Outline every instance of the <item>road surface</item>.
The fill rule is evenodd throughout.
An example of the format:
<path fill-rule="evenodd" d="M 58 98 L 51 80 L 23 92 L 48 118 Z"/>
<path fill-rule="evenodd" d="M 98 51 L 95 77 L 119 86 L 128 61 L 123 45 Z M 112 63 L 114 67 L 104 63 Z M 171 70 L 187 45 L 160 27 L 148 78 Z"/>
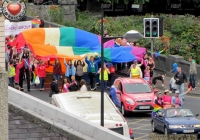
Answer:
<path fill-rule="evenodd" d="M 149 138 L 149 134 L 151 134 L 151 128 L 150 121 L 151 115 L 147 113 L 130 113 L 126 118 L 127 121 L 130 128 L 132 128 L 134 133 L 135 139 L 136 140 L 148 140 Z M 50 87 L 51 79 L 52 78 L 51 75 L 48 75 L 45 82 L 45 91 L 39 91 L 39 88 L 37 87 L 31 86 L 31 92 L 28 92 L 28 94 L 45 101 L 48 102 L 50 102 L 51 98 L 49 98 Z M 183 107 L 186 108 L 190 108 L 195 114 L 199 114 L 200 112 L 199 106 L 198 105 L 200 101 L 200 96 L 193 96 L 187 95 L 185 99 Z M 167 88 L 161 88 L 161 83 L 158 83 L 157 87 L 159 88 L 159 91 L 165 91 L 163 90 Z M 26 84 L 24 84 L 24 87 L 26 91 Z M 100 87 L 99 88 L 98 86 L 97 91 L 100 91 Z M 105 92 L 109 93 L 109 89 Z M 120 75 L 116 75 L 116 77 Z M 86 77 L 85 77 L 86 79 L 88 78 Z"/>

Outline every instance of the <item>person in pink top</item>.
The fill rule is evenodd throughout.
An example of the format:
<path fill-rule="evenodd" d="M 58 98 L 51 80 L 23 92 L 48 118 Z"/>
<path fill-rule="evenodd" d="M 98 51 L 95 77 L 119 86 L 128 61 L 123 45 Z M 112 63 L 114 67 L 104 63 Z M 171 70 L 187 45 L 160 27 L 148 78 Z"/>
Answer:
<path fill-rule="evenodd" d="M 62 89 L 62 93 L 70 92 L 69 91 L 70 82 L 68 78 L 64 78 L 63 80 Z"/>
<path fill-rule="evenodd" d="M 151 83 L 150 80 L 150 67 L 148 65 L 144 71 L 144 79 L 150 84 Z"/>
<path fill-rule="evenodd" d="M 172 98 L 169 94 L 169 90 L 165 90 L 164 93 L 165 95 L 162 97 L 163 101 L 163 107 L 164 109 L 169 108 L 173 107 L 172 106 Z"/>
<path fill-rule="evenodd" d="M 16 69 L 14 70 L 16 70 L 15 74 L 16 72 L 15 79 L 15 83 L 19 84 L 19 77 L 21 66 L 20 62 L 19 64 L 19 59 L 15 59 L 17 60 L 16 63 Z"/>
<path fill-rule="evenodd" d="M 49 66 L 42 60 L 40 60 L 38 65 L 37 68 L 37 76 L 39 77 L 40 83 L 40 91 L 44 90 L 44 84 L 46 76 L 46 68 Z"/>

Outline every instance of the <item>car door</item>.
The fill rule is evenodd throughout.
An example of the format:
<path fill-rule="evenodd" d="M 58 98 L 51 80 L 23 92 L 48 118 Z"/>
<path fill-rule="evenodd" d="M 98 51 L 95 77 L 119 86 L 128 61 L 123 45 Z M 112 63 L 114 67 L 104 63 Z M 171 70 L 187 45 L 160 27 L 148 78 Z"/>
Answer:
<path fill-rule="evenodd" d="M 163 131 L 164 131 L 165 120 L 164 116 L 164 112 L 162 111 L 158 111 L 157 115 L 158 113 L 157 118 L 157 123 L 156 121 L 157 125 L 157 129 Z"/>
<path fill-rule="evenodd" d="M 121 107 L 121 99 L 122 89 L 122 85 L 120 81 L 118 80 L 116 84 L 117 88 L 116 95 L 116 105 L 119 107 Z"/>
<path fill-rule="evenodd" d="M 118 107 L 120 107 L 119 102 L 119 98 L 118 100 L 119 97 L 118 96 L 119 92 L 118 94 L 119 90 L 118 89 L 119 84 L 119 80 L 116 79 L 110 91 L 110 93 L 113 103 Z"/>
<path fill-rule="evenodd" d="M 116 98 L 117 100 L 118 107 L 121 107 L 121 102 L 123 94 L 123 90 L 122 87 L 123 89 L 122 84 L 120 80 L 118 83 L 118 89 Z"/>

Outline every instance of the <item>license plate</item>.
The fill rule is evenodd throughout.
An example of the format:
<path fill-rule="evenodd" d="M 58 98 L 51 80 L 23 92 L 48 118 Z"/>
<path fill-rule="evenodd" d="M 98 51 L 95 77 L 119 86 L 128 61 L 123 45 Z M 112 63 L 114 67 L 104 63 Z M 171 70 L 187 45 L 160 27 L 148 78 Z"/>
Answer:
<path fill-rule="evenodd" d="M 150 109 L 150 106 L 140 106 L 139 109 Z"/>
<path fill-rule="evenodd" d="M 183 130 L 183 133 L 193 133 L 195 131 L 193 130 Z"/>

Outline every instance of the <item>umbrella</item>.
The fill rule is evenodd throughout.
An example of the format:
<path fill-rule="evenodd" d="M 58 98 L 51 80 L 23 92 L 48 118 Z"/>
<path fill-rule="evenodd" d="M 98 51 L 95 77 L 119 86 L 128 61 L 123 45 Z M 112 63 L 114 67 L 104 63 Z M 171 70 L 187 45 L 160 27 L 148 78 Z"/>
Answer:
<path fill-rule="evenodd" d="M 137 31 L 133 30 L 132 30 L 128 31 L 128 32 L 124 34 L 124 38 L 129 41 L 132 42 L 134 42 L 142 38 L 144 38 L 144 36 Z"/>

